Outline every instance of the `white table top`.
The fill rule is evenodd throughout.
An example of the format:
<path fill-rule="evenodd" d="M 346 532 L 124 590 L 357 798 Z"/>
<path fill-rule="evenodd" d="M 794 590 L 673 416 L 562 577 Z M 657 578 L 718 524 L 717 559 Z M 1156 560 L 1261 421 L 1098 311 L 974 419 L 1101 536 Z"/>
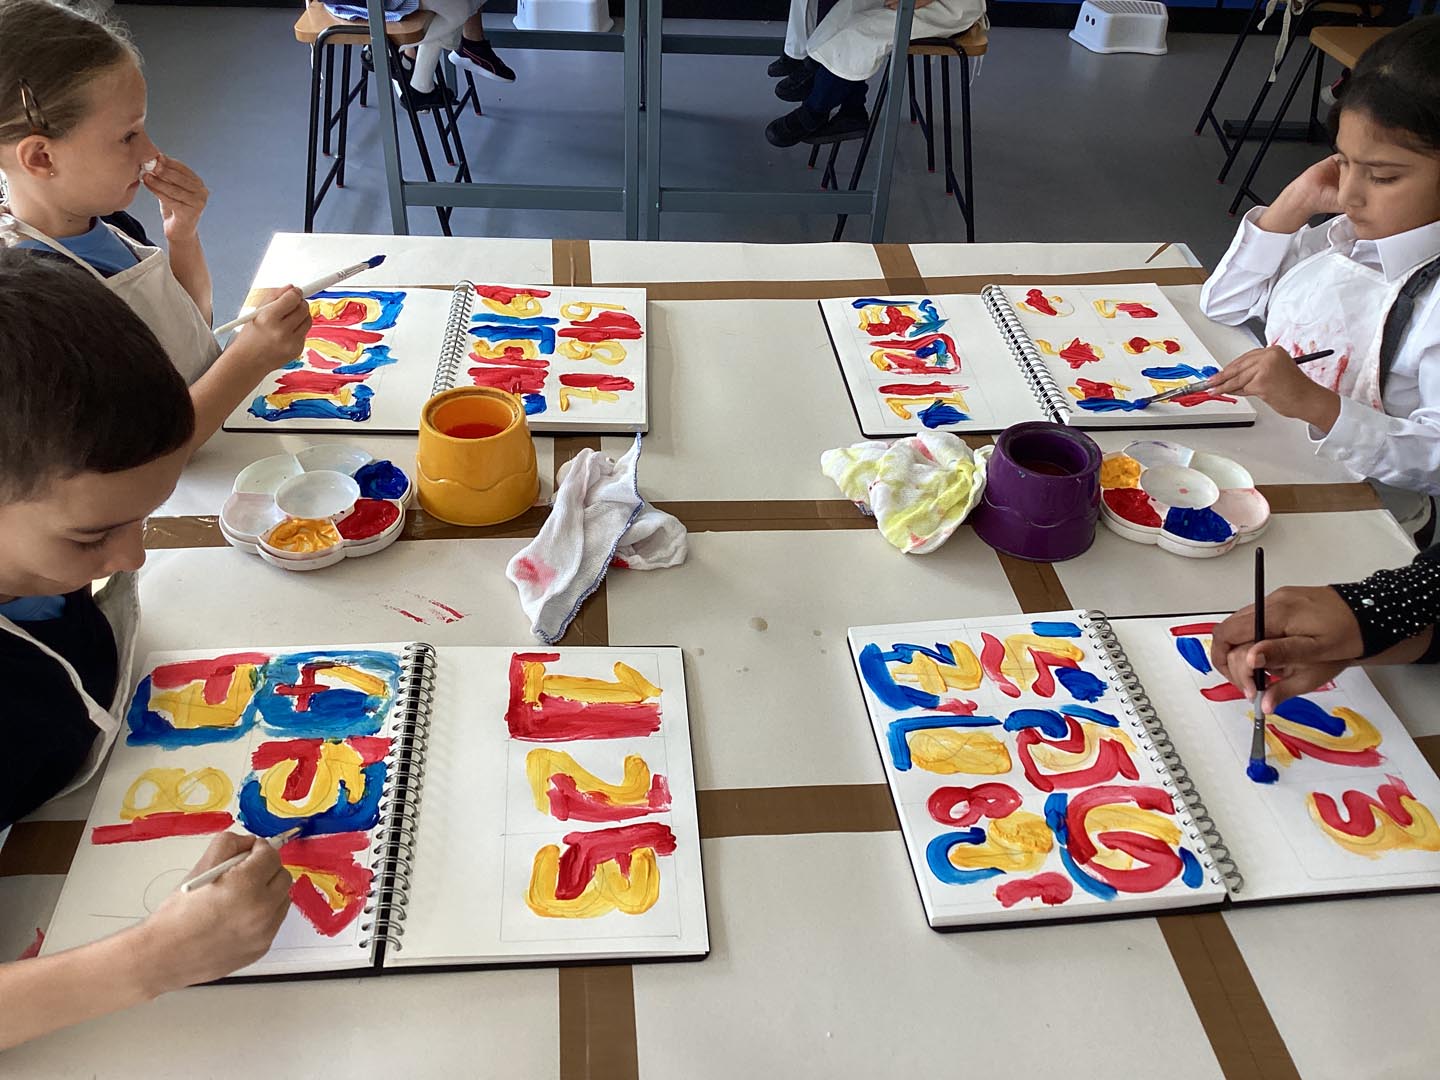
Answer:
<path fill-rule="evenodd" d="M 1128 1031 L 1128 1057 L 1180 1077 L 1225 1076 L 1226 1056 L 1194 995 L 1233 990 L 1228 970 L 1199 991 L 1160 920 L 1146 918 L 942 936 L 927 930 L 899 835 L 882 822 L 867 831 L 793 831 L 779 818 L 743 835 L 715 835 L 703 842 L 712 951 L 707 961 L 630 967 L 634 1047 L 614 1075 L 648 1077 L 936 1075 L 949 1067 L 979 1074 L 1115 1076 L 1096 1034 L 1111 1017 Z M 605 585 L 608 637 L 613 644 L 672 643 L 684 647 L 698 789 L 745 798 L 792 795 L 826 785 L 842 799 L 874 796 L 883 778 L 843 637 L 848 625 L 1021 610 L 1001 560 L 965 528 L 935 556 L 900 557 L 871 528 L 809 528 L 772 521 L 745 531 L 692 531 L 690 561 L 668 572 L 614 572 Z M 546 968 L 197 988 L 0 1055 L 0 1076 L 249 1076 L 261 1059 L 281 1075 L 569 1077 L 610 1075 L 603 1051 L 592 1061 L 563 1046 L 576 1018 L 572 971 Z M 828 347 L 805 330 L 814 301 L 651 300 L 653 425 L 641 469 L 641 492 L 655 501 L 837 500 L 839 494 L 818 472 L 819 451 L 860 438 Z M 146 613 L 139 650 L 421 638 L 444 644 L 520 644 L 531 638 L 502 566 L 525 540 L 404 541 L 380 555 L 309 575 L 288 574 L 228 548 L 153 551 L 141 582 Z M 1440 1039 L 1424 1011 L 1440 951 L 1435 901 L 1422 895 L 1231 911 L 1206 926 L 1227 928 L 1289 1055 L 1304 1076 L 1418 1075 L 1440 1054 Z M 1126 542 L 1102 529 L 1088 554 L 1054 568 L 1054 580 L 1076 607 L 1100 606 L 1114 615 L 1216 611 L 1248 600 L 1250 561 L 1241 555 L 1196 563 Z M 883 277 L 881 253 L 869 247 L 592 243 L 579 263 L 595 281 L 841 281 Z M 274 284 L 387 249 L 386 284 L 439 283 L 469 274 L 510 281 L 551 281 L 551 242 L 280 235 L 256 278 Z M 1264 540 L 1275 584 L 1343 580 L 1407 560 L 1414 548 L 1383 511 L 1277 514 Z M 923 276 L 1084 273 L 1141 267 L 1159 245 L 914 245 L 909 251 Z M 1344 474 L 1316 458 L 1296 426 L 1265 411 L 1254 429 L 1188 430 L 1167 437 L 1241 458 L 1263 484 L 1344 482 Z M 0 875 L 0 956 L 15 955 L 47 921 L 61 877 Z M 197 459 L 168 511 L 212 514 L 242 455 L 227 439 Z M 1394 669 L 1375 680 L 1414 733 L 1440 734 L 1433 670 Z M 1166 288 L 1217 356 L 1249 346 L 1241 333 L 1199 321 L 1191 285 Z M 751 407 L 733 389 L 766 374 L 784 419 Z M 83 819 L 89 792 L 80 792 L 36 815 L 53 823 Z M 1149 265 L 1176 268 L 1193 264 L 1180 244 Z M 747 343 L 757 325 L 768 335 L 768 356 Z M 1135 436 L 1112 432 L 1097 439 L 1108 450 Z M 743 303 L 750 330 L 734 330 Z M 464 613 L 444 618 L 435 600 Z"/>

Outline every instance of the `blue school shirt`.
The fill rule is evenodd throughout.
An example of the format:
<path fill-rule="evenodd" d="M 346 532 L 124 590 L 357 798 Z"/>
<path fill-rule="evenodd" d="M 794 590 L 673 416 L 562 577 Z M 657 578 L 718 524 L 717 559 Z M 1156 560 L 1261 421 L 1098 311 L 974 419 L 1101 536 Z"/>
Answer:
<path fill-rule="evenodd" d="M 65 595 L 37 596 L 21 597 L 5 603 L 0 603 L 0 615 L 16 623 L 25 623 L 54 620 L 61 616 L 65 609 Z"/>
<path fill-rule="evenodd" d="M 137 264 L 138 258 L 113 229 L 97 217 L 88 231 L 80 235 L 57 239 L 67 250 L 90 265 L 105 277 L 112 276 Z M 35 239 L 26 237 L 16 246 L 39 250 L 51 250 L 48 246 Z"/>

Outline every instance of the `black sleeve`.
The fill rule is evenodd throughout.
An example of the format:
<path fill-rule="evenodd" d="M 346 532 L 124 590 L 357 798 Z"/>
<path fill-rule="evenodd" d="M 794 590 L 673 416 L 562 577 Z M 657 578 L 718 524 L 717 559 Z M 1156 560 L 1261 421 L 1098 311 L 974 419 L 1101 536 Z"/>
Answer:
<path fill-rule="evenodd" d="M 1363 657 L 1372 657 L 1440 623 L 1440 544 L 1435 544 L 1421 552 L 1408 566 L 1376 572 L 1362 581 L 1332 586 L 1353 612 L 1362 632 Z M 1435 662 L 1440 659 L 1440 634 L 1436 640 L 1418 662 Z"/>
<path fill-rule="evenodd" d="M 71 781 L 84 762 L 98 733 L 85 705 L 61 666 L 31 643 L 9 632 L 0 631 L 0 685 L 7 687 L 0 704 L 0 780 L 0 829 L 45 803 Z M 118 662 L 112 631 L 87 590 L 67 595 L 66 612 L 58 619 L 26 624 L 23 628 L 74 664 L 89 695 L 106 705 L 115 692 Z"/>

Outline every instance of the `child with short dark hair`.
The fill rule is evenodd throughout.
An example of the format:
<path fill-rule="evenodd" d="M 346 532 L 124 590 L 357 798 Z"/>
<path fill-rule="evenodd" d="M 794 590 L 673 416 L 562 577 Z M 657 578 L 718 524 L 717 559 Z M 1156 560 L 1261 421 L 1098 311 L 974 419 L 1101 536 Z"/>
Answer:
<path fill-rule="evenodd" d="M 1440 16 L 1417 19 L 1382 37 L 1361 56 L 1340 98 L 1336 153 L 1303 172 L 1268 206 L 1253 209 L 1201 294 L 1201 308 L 1213 319 L 1235 325 L 1263 316 L 1270 347 L 1249 352 L 1226 367 L 1213 392 L 1257 396 L 1281 414 L 1308 421 L 1317 453 L 1372 481 L 1401 522 L 1416 530 L 1430 517 L 1430 496 L 1440 494 L 1440 245 Z M 1291 357 L 1320 349 L 1334 349 L 1334 357 L 1297 367 Z M 1324 213 L 1340 214 L 1322 226 L 1308 227 L 1310 217 Z"/>
<path fill-rule="evenodd" d="M 0 249 L 0 547 L 0 745 L 0 829 L 94 774 L 119 729 L 133 656 L 138 603 L 134 572 L 144 562 L 143 521 L 171 493 L 187 457 L 195 420 L 189 392 L 156 338 L 125 302 L 77 266 L 38 253 Z M 216 838 L 197 870 L 249 849 L 248 860 L 203 890 L 170 896 L 148 919 L 101 942 L 54 955 L 0 966 L 0 1049 L 60 1027 L 145 1000 L 171 989 L 222 976 L 263 956 L 288 909 L 289 876 L 265 841 L 228 834 Z M 104 332 L 74 333 L 76 311 Z M 92 597 L 91 582 L 108 577 L 108 585 Z"/>
<path fill-rule="evenodd" d="M 192 389 L 196 413 L 195 444 L 203 443 L 266 374 L 300 355 L 310 323 L 308 304 L 293 287 L 274 297 L 222 353 L 211 329 L 211 282 L 197 228 L 209 194 L 200 178 L 180 161 L 161 154 L 145 132 L 146 86 L 135 47 L 113 27 L 49 0 L 0 0 L 0 169 L 6 185 L 0 221 L 13 243 L 40 248 L 80 265 L 124 299 L 141 316 Z M 139 243 L 101 219 L 129 205 L 143 184 L 159 201 L 169 253 Z M 71 326 L 83 326 L 84 312 L 70 312 Z"/>

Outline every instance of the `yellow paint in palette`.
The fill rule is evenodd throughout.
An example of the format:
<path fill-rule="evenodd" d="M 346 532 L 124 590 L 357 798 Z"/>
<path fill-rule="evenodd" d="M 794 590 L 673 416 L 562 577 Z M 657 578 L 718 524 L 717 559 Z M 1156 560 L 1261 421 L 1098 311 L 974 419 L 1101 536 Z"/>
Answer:
<path fill-rule="evenodd" d="M 264 537 L 265 543 L 278 550 L 295 554 L 309 554 L 323 551 L 340 544 L 343 540 L 333 522 L 325 519 L 309 519 L 297 518 L 284 521 Z"/>
<path fill-rule="evenodd" d="M 1103 489 L 1114 488 L 1134 488 L 1139 486 L 1139 480 L 1142 468 L 1138 460 L 1123 454 L 1107 456 L 1102 462 L 1100 474 L 1100 481 Z"/>
<path fill-rule="evenodd" d="M 961 870 L 994 869 L 1010 873 L 1026 873 L 1042 869 L 1054 844 L 1054 835 L 1042 816 L 1024 811 L 1015 811 L 1006 817 L 992 821 L 986 831 L 986 840 L 979 844 L 957 844 L 949 849 L 947 857 L 952 865 Z"/>
<path fill-rule="evenodd" d="M 945 775 L 962 773 L 978 775 L 1000 775 L 1011 771 L 1012 764 L 1009 752 L 1004 742 L 985 732 L 966 728 L 931 728 L 907 732 L 906 739 L 914 765 L 929 772 Z"/>

